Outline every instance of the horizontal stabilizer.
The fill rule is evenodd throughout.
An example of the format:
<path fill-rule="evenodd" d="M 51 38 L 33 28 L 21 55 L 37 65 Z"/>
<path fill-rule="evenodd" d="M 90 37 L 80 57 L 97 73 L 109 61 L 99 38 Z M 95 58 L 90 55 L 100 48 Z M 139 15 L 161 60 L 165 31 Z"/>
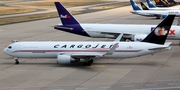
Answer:
<path fill-rule="evenodd" d="M 165 42 L 165 44 L 163 44 L 168 46 L 173 42 Z"/>
<path fill-rule="evenodd" d="M 153 50 L 155 52 L 164 51 L 172 49 L 173 48 L 168 46 L 166 47 L 161 47 L 148 49 L 149 50 Z"/>
<path fill-rule="evenodd" d="M 66 27 L 58 26 L 60 25 L 56 25 L 55 24 L 54 29 L 63 30 L 73 30 L 73 28 Z"/>

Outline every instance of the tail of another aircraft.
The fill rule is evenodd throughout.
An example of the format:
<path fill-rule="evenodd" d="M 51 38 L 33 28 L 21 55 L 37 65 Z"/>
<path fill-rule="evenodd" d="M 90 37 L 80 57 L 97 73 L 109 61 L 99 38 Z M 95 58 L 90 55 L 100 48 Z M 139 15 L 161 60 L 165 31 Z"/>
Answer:
<path fill-rule="evenodd" d="M 146 0 L 147 4 L 148 4 L 149 8 L 156 8 L 156 7 L 150 0 Z"/>
<path fill-rule="evenodd" d="M 166 1 L 160 0 L 154 0 L 156 4 L 157 7 L 169 7 L 169 5 Z"/>
<path fill-rule="evenodd" d="M 60 3 L 59 2 L 55 2 L 55 5 L 57 9 L 60 19 L 62 23 L 62 25 L 55 25 L 54 28 L 55 29 L 63 31 L 68 32 L 75 34 L 86 36 L 88 36 L 89 38 L 89 36 L 84 30 L 79 23 L 73 16 L 72 14 L 71 16 L 71 12 L 70 14 L 65 7 Z"/>
<path fill-rule="evenodd" d="M 143 42 L 147 42 L 151 43 L 160 44 L 164 45 L 165 42 L 168 34 L 170 30 L 172 24 L 175 17 L 175 15 L 168 15 L 160 24 L 156 26 L 156 27 L 146 38 L 141 41 Z"/>
<path fill-rule="evenodd" d="M 142 2 L 140 2 L 141 6 L 143 10 L 149 10 L 149 8 Z"/>
<path fill-rule="evenodd" d="M 141 10 L 141 8 L 133 1 L 135 0 L 130 0 L 130 2 L 134 11 Z"/>
<path fill-rule="evenodd" d="M 175 0 L 168 0 L 166 1 L 172 5 L 179 5 L 180 3 L 180 2 L 176 2 Z"/>
<path fill-rule="evenodd" d="M 56 7 L 60 18 L 63 25 L 77 24 L 79 24 L 79 22 L 71 15 L 72 14 L 68 12 L 64 6 L 60 3 L 59 2 L 55 2 Z"/>

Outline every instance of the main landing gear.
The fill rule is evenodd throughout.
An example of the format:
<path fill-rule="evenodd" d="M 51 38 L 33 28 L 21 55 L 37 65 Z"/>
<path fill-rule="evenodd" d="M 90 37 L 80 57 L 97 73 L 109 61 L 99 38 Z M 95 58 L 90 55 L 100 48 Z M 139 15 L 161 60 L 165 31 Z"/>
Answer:
<path fill-rule="evenodd" d="M 19 59 L 18 57 L 14 57 L 15 63 L 15 64 L 19 64 L 18 58 Z"/>
<path fill-rule="evenodd" d="M 156 17 L 156 19 L 160 19 L 160 17 Z"/>
<path fill-rule="evenodd" d="M 93 59 L 89 59 L 91 60 L 85 60 L 85 63 L 84 61 L 83 66 L 91 66 L 92 62 L 93 64 Z"/>

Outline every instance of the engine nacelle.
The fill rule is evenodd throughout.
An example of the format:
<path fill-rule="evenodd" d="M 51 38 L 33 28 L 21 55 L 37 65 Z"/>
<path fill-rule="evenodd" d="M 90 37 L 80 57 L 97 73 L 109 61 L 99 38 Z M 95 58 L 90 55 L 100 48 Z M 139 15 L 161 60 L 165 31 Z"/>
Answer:
<path fill-rule="evenodd" d="M 58 55 L 57 58 L 57 62 L 60 64 L 69 64 L 75 62 L 79 62 L 80 60 L 81 59 L 77 59 L 70 57 L 72 56 L 66 55 Z"/>
<path fill-rule="evenodd" d="M 133 41 L 138 42 L 142 41 L 147 35 L 145 34 L 137 34 L 139 35 L 134 35 Z"/>

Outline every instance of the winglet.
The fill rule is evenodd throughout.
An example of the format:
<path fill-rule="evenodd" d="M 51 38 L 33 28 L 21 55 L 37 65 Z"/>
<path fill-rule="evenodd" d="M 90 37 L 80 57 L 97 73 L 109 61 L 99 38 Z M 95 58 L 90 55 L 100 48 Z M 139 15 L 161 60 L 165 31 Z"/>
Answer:
<path fill-rule="evenodd" d="M 123 35 L 123 33 L 120 33 L 118 37 L 113 41 L 115 42 L 119 42 L 121 39 Z"/>
<path fill-rule="evenodd" d="M 141 10 L 141 8 L 133 1 L 135 0 L 130 0 L 130 2 L 134 11 Z"/>
<path fill-rule="evenodd" d="M 144 39 L 143 38 L 142 42 L 147 42 L 151 43 L 164 45 L 164 44 L 166 40 L 172 24 L 176 15 L 168 15 L 162 22 L 158 24 L 154 30 Z"/>
<path fill-rule="evenodd" d="M 114 52 L 119 43 L 115 43 L 117 44 L 114 44 L 112 48 L 110 48 L 110 50 L 104 55 L 112 55 Z"/>

